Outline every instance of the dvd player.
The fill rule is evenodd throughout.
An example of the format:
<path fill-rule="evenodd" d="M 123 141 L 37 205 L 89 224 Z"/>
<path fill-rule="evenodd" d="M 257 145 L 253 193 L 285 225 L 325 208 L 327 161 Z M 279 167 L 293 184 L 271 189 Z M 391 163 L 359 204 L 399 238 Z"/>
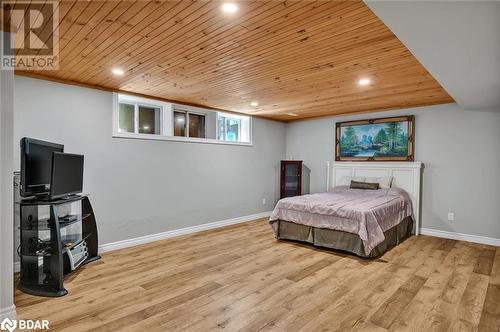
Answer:
<path fill-rule="evenodd" d="M 71 270 L 75 269 L 79 266 L 87 259 L 88 255 L 88 249 L 87 245 L 85 241 L 82 241 L 81 243 L 71 248 L 65 248 L 66 251 L 68 255 Z"/>

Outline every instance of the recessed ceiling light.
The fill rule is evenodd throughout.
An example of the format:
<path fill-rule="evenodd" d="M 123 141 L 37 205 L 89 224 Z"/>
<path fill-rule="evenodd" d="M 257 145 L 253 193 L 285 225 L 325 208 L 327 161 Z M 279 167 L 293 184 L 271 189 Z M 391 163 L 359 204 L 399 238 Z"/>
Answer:
<path fill-rule="evenodd" d="M 370 82 L 370 79 L 366 78 L 362 78 L 364 79 L 361 79 L 358 81 L 359 85 L 365 86 L 370 84 L 371 80 Z"/>
<path fill-rule="evenodd" d="M 113 70 L 112 68 L 112 73 L 115 75 L 122 76 L 120 75 L 124 75 L 124 71 L 123 70 L 118 68 L 114 68 Z"/>
<path fill-rule="evenodd" d="M 254 107 L 255 107 L 259 105 L 260 104 L 256 101 L 253 101 L 249 104 Z"/>
<path fill-rule="evenodd" d="M 238 9 L 237 5 L 233 3 L 224 3 L 221 8 L 222 10 L 223 11 L 227 13 L 233 13 L 237 11 Z"/>

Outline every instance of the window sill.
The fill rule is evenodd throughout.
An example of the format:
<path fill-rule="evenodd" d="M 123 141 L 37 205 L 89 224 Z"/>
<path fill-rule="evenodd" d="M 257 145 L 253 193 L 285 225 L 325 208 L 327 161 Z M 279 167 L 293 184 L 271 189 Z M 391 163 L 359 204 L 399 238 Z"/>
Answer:
<path fill-rule="evenodd" d="M 114 138 L 135 139 L 148 140 L 165 141 L 169 141 L 189 143 L 213 144 L 224 145 L 250 146 L 254 146 L 252 142 L 241 142 L 223 141 L 215 139 L 190 138 L 186 137 L 166 136 L 146 134 L 125 133 L 114 133 L 112 137 Z"/>

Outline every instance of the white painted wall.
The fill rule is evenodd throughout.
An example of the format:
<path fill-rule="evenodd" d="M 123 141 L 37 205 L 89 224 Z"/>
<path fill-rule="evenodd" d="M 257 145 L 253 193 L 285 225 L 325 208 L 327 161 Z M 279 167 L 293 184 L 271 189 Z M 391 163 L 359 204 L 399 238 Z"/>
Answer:
<path fill-rule="evenodd" d="M 377 117 L 415 114 L 416 124 L 416 161 L 424 162 L 422 209 L 422 227 L 445 231 L 454 232 L 500 239 L 500 109 L 485 111 L 472 111 L 463 109 L 455 104 L 443 105 L 380 113 L 301 121 L 288 124 L 286 154 L 287 158 L 302 159 L 311 170 L 311 192 L 325 192 L 326 182 L 326 162 L 334 159 L 335 122 Z M 455 212 L 456 222 L 449 222 L 446 215 L 450 211 Z"/>
<path fill-rule="evenodd" d="M 13 153 L 13 90 L 14 80 L 12 71 L 0 70 L 0 321 L 6 317 L 15 318 L 15 307 L 13 303 L 13 236 L 13 193 L 12 189 Z"/>
<path fill-rule="evenodd" d="M 249 215 L 271 210 L 279 196 L 278 166 L 285 153 L 285 123 L 254 119 L 253 126 L 253 146 L 230 146 L 226 145 L 112 138 L 112 93 L 21 77 L 15 77 L 15 123 L 14 127 L 16 168 L 19 168 L 19 139 L 26 136 L 64 144 L 67 152 L 85 154 L 84 189 L 90 196 L 98 222 L 99 240 L 103 244 L 205 223 Z M 267 198 L 267 205 L 262 205 L 262 198 Z"/>
<path fill-rule="evenodd" d="M 370 8 L 391 30 L 455 100 L 461 106 L 468 109 L 473 108 L 496 107 L 500 106 L 500 1 L 396 1 L 364 0 Z"/>

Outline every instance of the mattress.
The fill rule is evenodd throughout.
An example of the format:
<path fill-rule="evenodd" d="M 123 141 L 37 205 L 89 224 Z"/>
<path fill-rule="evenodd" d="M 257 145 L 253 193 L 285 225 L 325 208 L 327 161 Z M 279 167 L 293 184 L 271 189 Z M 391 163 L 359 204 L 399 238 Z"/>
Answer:
<path fill-rule="evenodd" d="M 279 201 L 271 215 L 270 222 L 276 237 L 279 232 L 279 220 L 320 229 L 328 229 L 357 235 L 360 239 L 366 256 L 370 255 L 371 251 L 385 240 L 384 233 L 400 223 L 406 218 L 411 217 L 413 212 L 411 200 L 404 190 L 396 188 L 374 190 L 352 189 L 346 186 L 335 187 L 331 192 L 283 198 Z"/>

